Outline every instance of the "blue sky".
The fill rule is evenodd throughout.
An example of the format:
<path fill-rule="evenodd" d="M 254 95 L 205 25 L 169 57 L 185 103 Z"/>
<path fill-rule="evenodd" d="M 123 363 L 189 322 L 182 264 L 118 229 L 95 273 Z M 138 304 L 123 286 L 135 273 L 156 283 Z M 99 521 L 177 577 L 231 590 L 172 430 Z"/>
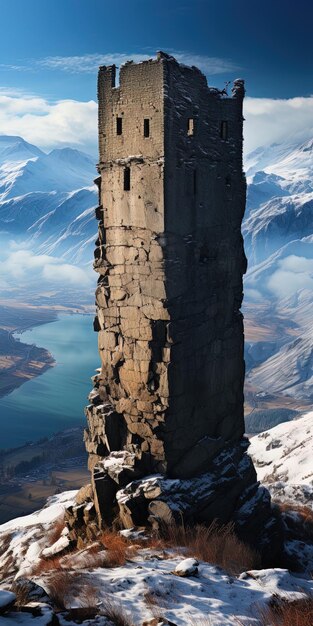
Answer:
<path fill-rule="evenodd" d="M 0 75 L 1 93 L 4 100 L 0 98 L 0 133 L 18 133 L 44 147 L 53 145 L 53 128 L 55 128 L 55 143 L 75 143 L 75 136 L 83 125 L 86 137 L 81 137 L 80 146 L 93 151 L 95 142 L 86 140 L 95 118 L 96 80 L 97 66 L 101 63 L 120 63 L 129 58 L 139 59 L 144 55 L 153 56 L 158 49 L 169 51 L 184 62 L 196 64 L 206 73 L 210 84 L 218 87 L 239 76 L 245 78 L 248 98 L 257 103 L 257 114 L 266 121 L 266 110 L 260 108 L 260 101 L 289 100 L 291 109 L 297 110 L 296 132 L 301 125 L 298 111 L 304 107 L 306 124 L 311 112 L 313 40 L 311 33 L 313 20 L 313 4 L 308 0 L 195 0 L 121 0 L 115 3 L 104 0 L 1 0 Z M 61 118 L 59 131 L 66 126 L 63 139 L 57 129 L 57 120 Z M 248 146 L 254 148 L 251 130 L 247 137 Z M 38 117 L 47 118 L 47 133 Z M 248 113 L 248 129 L 251 117 L 256 116 L 255 111 Z M 272 130 L 276 140 L 275 127 L 272 123 Z M 72 122 L 72 132 L 67 131 Z"/>

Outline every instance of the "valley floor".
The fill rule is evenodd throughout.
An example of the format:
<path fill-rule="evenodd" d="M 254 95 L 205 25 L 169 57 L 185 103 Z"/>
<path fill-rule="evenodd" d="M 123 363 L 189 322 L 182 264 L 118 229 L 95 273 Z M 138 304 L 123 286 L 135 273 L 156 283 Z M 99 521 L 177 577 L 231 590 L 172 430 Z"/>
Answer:
<path fill-rule="evenodd" d="M 10 393 L 24 383 L 41 374 L 51 367 L 55 365 L 55 360 L 49 351 L 44 348 L 24 343 L 14 336 L 37 326 L 55 321 L 58 317 L 58 313 L 90 313 L 90 306 L 73 307 L 69 304 L 63 305 L 52 302 L 51 306 L 39 305 L 33 306 L 28 303 L 12 300 L 0 300 L 0 398 Z"/>
<path fill-rule="evenodd" d="M 24 306 L 19 303 L 17 306 L 5 306 L 0 304 L 0 368 L 1 372 L 0 381 L 0 397 L 5 396 L 24 383 L 36 376 L 40 375 L 55 363 L 53 356 L 44 348 L 26 344 L 14 337 L 14 334 L 21 333 L 27 329 L 56 320 L 57 316 L 56 312 L 43 308 Z"/>

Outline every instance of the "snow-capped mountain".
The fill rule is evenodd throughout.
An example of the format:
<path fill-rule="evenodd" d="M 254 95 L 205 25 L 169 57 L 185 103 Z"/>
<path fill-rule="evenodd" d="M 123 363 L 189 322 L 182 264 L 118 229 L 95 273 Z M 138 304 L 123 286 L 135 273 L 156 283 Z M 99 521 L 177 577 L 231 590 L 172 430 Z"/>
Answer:
<path fill-rule="evenodd" d="M 279 317 L 280 325 L 290 326 L 287 333 L 278 340 L 274 354 L 264 354 L 263 360 L 257 362 L 248 361 L 248 382 L 261 392 L 308 400 L 313 397 L 313 336 L 311 330 L 311 314 L 313 301 L 313 139 L 299 145 L 295 142 L 260 148 L 246 158 L 246 167 L 248 186 L 247 209 L 243 229 L 246 253 L 248 257 L 248 271 L 245 281 L 245 300 L 267 303 L 267 312 L 271 313 L 273 321 Z M 275 345 L 274 335 L 271 345 Z"/>
<path fill-rule="evenodd" d="M 18 137 L 13 138 L 2 136 L 0 140 L 0 201 L 34 192 L 65 192 L 91 185 L 95 174 L 95 164 L 91 157 L 77 150 L 70 148 L 56 149 L 47 154 Z M 8 141 L 14 139 L 15 143 Z"/>
<path fill-rule="evenodd" d="M 289 242 L 306 237 L 312 234 L 313 215 L 313 141 L 312 139 L 301 145 L 275 146 L 255 152 L 247 156 L 246 167 L 248 184 L 247 211 L 243 229 L 246 248 L 250 263 L 257 264 L 261 262 L 281 246 Z"/>
<path fill-rule="evenodd" d="M 248 374 L 247 379 L 251 384 L 266 391 L 270 394 L 277 394 L 282 393 L 300 400 L 303 399 L 313 400 L 313 329 L 312 329 L 281 347 L 275 354 L 256 367 Z"/>
<path fill-rule="evenodd" d="M 248 271 L 245 282 L 245 301 L 267 302 L 268 317 L 278 318 L 295 330 L 277 337 L 273 323 L 273 334 L 265 345 L 255 347 L 249 339 L 247 364 L 248 378 L 260 391 L 268 393 L 270 388 L 299 399 L 303 392 L 306 399 L 310 397 L 312 335 L 307 330 L 313 298 L 309 295 L 313 285 L 313 140 L 300 145 L 295 142 L 260 148 L 247 157 L 248 201 L 243 231 L 248 262 Z M 47 255 L 75 265 L 91 267 L 96 231 L 93 209 L 97 203 L 97 191 L 92 182 L 96 172 L 94 160 L 86 154 L 67 148 L 52 151 L 48 154 L 18 137 L 0 136 L 0 233 L 3 255 L 13 239 L 36 255 Z M 5 283 L 10 285 L 10 278 L 7 274 L 8 264 L 4 264 Z M 296 298 L 298 304 L 292 305 L 291 298 Z M 293 372 L 286 371 L 293 362 Z M 280 382 L 285 371 L 285 385 Z M 306 292 L 305 302 L 299 294 Z M 299 358 L 301 349 L 305 353 Z M 260 352 L 255 360 L 256 350 Z"/>
<path fill-rule="evenodd" d="M 88 155 L 70 148 L 58 149 L 46 154 L 36 147 L 28 143 L 19 137 L 0 136 L 0 228 L 1 238 L 20 238 L 34 253 L 51 254 L 79 264 L 91 263 L 93 244 L 96 234 L 96 226 L 91 212 L 97 203 L 97 191 L 93 183 L 96 171 L 94 160 Z"/>
<path fill-rule="evenodd" d="M 18 136 L 12 136 L 0 135 L 0 164 L 4 165 L 7 163 L 17 162 L 21 162 L 41 156 L 45 155 L 40 149 L 33 145 L 27 142 L 22 138 Z"/>

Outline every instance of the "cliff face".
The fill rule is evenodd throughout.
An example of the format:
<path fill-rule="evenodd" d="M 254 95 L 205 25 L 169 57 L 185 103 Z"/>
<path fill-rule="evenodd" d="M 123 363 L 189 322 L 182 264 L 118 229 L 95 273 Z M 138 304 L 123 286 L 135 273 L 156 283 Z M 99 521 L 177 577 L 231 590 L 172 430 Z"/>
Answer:
<path fill-rule="evenodd" d="M 156 527 L 184 518 L 187 523 L 234 520 L 237 530 L 253 542 L 257 538 L 261 551 L 269 547 L 269 529 L 273 524 L 268 493 L 258 488 L 254 467 L 246 451 L 243 416 L 243 327 L 240 309 L 242 298 L 242 277 L 246 264 L 242 242 L 241 225 L 245 204 L 245 180 L 242 170 L 242 102 L 244 90 L 242 81 L 235 81 L 231 97 L 208 87 L 205 78 L 197 69 L 181 66 L 172 58 L 161 54 L 156 61 L 125 65 L 121 70 L 119 87 L 115 87 L 115 68 L 101 68 L 99 75 L 99 142 L 100 146 L 99 179 L 99 237 L 96 244 L 95 269 L 100 274 L 96 291 L 97 313 L 95 328 L 98 332 L 101 363 L 87 409 L 88 430 L 85 437 L 92 477 L 92 487 L 87 494 L 94 503 L 98 526 L 110 522 L 118 514 L 121 524 L 127 527 L 149 523 Z M 80 504 L 80 515 L 90 521 L 92 506 L 85 511 L 83 492 Z"/>

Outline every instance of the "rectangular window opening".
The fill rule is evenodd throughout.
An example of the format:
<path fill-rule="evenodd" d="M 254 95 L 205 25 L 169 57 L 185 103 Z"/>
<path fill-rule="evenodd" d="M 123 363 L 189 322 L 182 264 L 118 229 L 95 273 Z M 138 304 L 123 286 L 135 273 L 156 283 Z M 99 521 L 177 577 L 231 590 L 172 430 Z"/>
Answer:
<path fill-rule="evenodd" d="M 117 117 L 116 120 L 116 134 L 118 135 L 122 135 L 122 117 Z"/>
<path fill-rule="evenodd" d="M 130 191 L 130 169 L 129 167 L 125 167 L 124 170 L 124 191 Z"/>
<path fill-rule="evenodd" d="M 144 120 L 144 137 L 149 137 L 150 135 L 150 119 L 146 118 Z"/>
<path fill-rule="evenodd" d="M 194 119 L 192 118 L 188 118 L 187 125 L 187 135 L 189 136 L 193 136 L 194 134 L 194 129 L 195 131 L 194 124 Z"/>
<path fill-rule="evenodd" d="M 227 121 L 223 121 L 221 122 L 220 135 L 222 140 L 227 140 L 228 136 L 228 123 Z"/>

